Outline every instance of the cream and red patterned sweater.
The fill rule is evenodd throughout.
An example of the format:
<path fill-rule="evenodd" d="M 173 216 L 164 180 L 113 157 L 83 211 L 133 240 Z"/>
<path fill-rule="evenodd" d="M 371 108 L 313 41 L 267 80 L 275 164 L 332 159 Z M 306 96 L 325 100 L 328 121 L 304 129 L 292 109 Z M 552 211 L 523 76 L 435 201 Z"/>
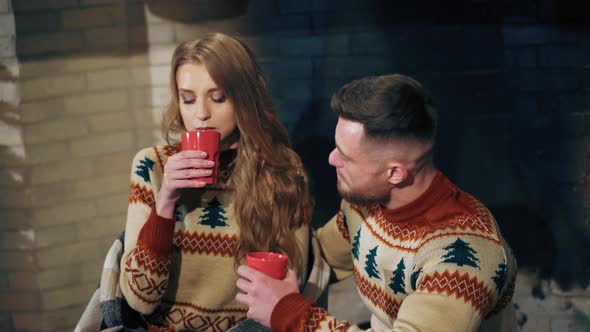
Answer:
<path fill-rule="evenodd" d="M 239 242 L 240 231 L 235 218 L 232 190 L 223 185 L 209 185 L 204 189 L 185 191 L 177 203 L 173 220 L 161 218 L 155 212 L 155 197 L 162 183 L 163 169 L 168 157 L 177 151 L 173 146 L 158 146 L 139 151 L 133 160 L 128 213 L 125 235 L 125 252 L 121 261 L 120 286 L 123 294 L 132 308 L 146 315 L 151 331 L 224 331 L 246 318 L 247 307 L 235 302 L 237 276 L 235 271 L 234 254 Z M 304 257 L 306 259 L 309 237 L 309 227 L 305 225 L 295 231 Z M 219 164 L 225 164 L 223 152 Z M 221 176 L 227 175 L 227 170 L 220 170 Z"/>
<path fill-rule="evenodd" d="M 514 312 L 511 302 L 514 286 L 516 263 L 492 216 L 485 206 L 452 184 L 442 173 L 438 172 L 429 188 L 415 201 L 398 209 L 386 210 L 378 206 L 356 206 L 343 201 L 340 212 L 316 233 L 321 245 L 323 258 L 330 264 L 339 280 L 354 275 L 361 299 L 372 314 L 371 331 L 434 331 L 438 332 L 477 331 L 516 331 Z M 358 327 L 337 319 L 297 294 L 290 294 L 279 301 L 272 314 L 271 323 L 273 331 L 358 331 Z"/>

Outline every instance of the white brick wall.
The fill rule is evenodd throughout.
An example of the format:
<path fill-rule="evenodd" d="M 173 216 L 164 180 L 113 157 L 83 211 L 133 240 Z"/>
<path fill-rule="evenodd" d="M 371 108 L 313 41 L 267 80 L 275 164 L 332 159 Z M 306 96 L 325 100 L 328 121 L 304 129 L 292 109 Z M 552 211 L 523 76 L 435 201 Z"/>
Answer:
<path fill-rule="evenodd" d="M 103 70 L 95 72 L 91 72 L 87 74 L 88 84 L 88 89 L 92 91 L 93 90 L 102 90 L 110 88 L 125 88 L 129 86 L 130 82 L 130 73 L 125 69 L 113 69 L 109 70 Z"/>
<path fill-rule="evenodd" d="M 72 155 L 75 157 L 83 157 L 101 155 L 116 152 L 130 150 L 133 144 L 133 140 L 132 133 L 128 131 L 121 131 L 123 132 L 118 132 L 96 135 L 72 141 L 71 146 Z M 94 190 L 101 190 L 98 188 L 88 188 Z"/>
<path fill-rule="evenodd" d="M 63 27 L 68 30 L 76 30 L 94 27 L 115 26 L 123 24 L 125 20 L 124 7 L 120 5 L 116 6 L 94 7 L 89 8 L 66 10 L 62 12 L 63 23 Z"/>
<path fill-rule="evenodd" d="M 84 91 L 86 84 L 86 80 L 83 74 L 69 74 L 68 75 L 52 76 L 21 81 L 21 93 L 23 100 L 31 100 L 48 97 L 70 95 Z"/>
<path fill-rule="evenodd" d="M 15 250 L 19 251 L 24 250 L 29 250 L 34 248 L 34 231 L 31 229 L 22 229 L 18 230 L 14 230 L 6 231 L 0 233 L 0 250 L 5 250 L 10 251 Z"/>
<path fill-rule="evenodd" d="M 80 118 L 65 118 L 63 119 L 59 119 L 32 124 L 25 127 L 25 142 L 29 144 L 57 141 L 67 139 L 79 138 L 86 137 L 89 132 L 85 121 Z"/>
<path fill-rule="evenodd" d="M 0 8 L 0 36 L 7 36 L 11 37 L 14 36 L 15 32 L 14 17 L 12 14 L 5 12 L 7 13 L 2 13 L 1 6 Z"/>
<path fill-rule="evenodd" d="M 118 90 L 111 90 L 113 91 L 96 92 L 85 94 L 80 94 L 76 96 L 70 96 L 65 98 L 64 112 L 71 114 L 77 114 L 100 113 L 110 111 L 114 111 L 125 110 L 129 105 L 129 96 L 124 91 Z"/>
<path fill-rule="evenodd" d="M 70 224 L 78 220 L 86 220 L 97 216 L 97 210 L 96 205 L 93 200 L 84 200 L 76 199 L 60 205 L 56 205 L 40 208 L 35 208 L 32 212 L 31 220 L 30 222 L 33 227 L 46 227 L 56 225 Z"/>
<path fill-rule="evenodd" d="M 93 175 L 94 167 L 91 160 L 76 160 L 66 159 L 60 161 L 33 166 L 31 169 L 31 181 L 32 185 L 52 183 L 85 178 Z"/>
<path fill-rule="evenodd" d="M 49 52 L 61 52 L 78 50 L 82 50 L 84 43 L 84 36 L 78 32 L 58 32 L 54 33 L 50 33 L 39 35 L 19 37 L 18 48 L 19 55 L 23 55 L 25 56 Z"/>
<path fill-rule="evenodd" d="M 12 12 L 10 5 L 10 0 L 0 0 L 0 13 Z"/>
<path fill-rule="evenodd" d="M 22 28 L 28 31 L 16 38 L 14 17 L 9 0 L 0 0 L 0 63 L 5 69 L 0 72 L 0 109 L 11 112 L 11 122 L 0 122 L 0 143 L 10 155 L 0 156 L 0 174 L 13 174 L 0 179 L 0 273 L 0 330 L 5 331 L 58 331 L 71 330 L 99 280 L 105 252 L 125 226 L 131 159 L 139 148 L 138 141 L 145 142 L 139 128 L 156 128 L 152 118 L 136 116 L 151 110 L 135 102 L 135 86 L 144 89 L 145 105 L 154 104 L 150 90 L 153 84 L 167 86 L 171 47 L 163 48 L 168 54 L 159 66 L 151 67 L 148 52 L 130 52 L 130 45 L 138 43 L 128 38 L 163 44 L 174 42 L 174 31 L 172 23 L 162 22 L 148 34 L 145 26 L 127 26 L 126 2 L 119 0 L 82 0 L 14 1 Z M 44 10 L 51 10 L 51 16 L 43 16 Z M 151 75 L 158 78 L 154 84 Z"/>
<path fill-rule="evenodd" d="M 72 330 L 72 328 L 76 323 L 79 318 L 79 316 L 83 309 L 78 306 L 77 307 L 73 307 L 48 311 L 31 313 L 16 313 L 12 315 L 12 318 L 14 323 L 14 327 L 20 331 L 48 332 L 55 331 L 67 331 Z"/>

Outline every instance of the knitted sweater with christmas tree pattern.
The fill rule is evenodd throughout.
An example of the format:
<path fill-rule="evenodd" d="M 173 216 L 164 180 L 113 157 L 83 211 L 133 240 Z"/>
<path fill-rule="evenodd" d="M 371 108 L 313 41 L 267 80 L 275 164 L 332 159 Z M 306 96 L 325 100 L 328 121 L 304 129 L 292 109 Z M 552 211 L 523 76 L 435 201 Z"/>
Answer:
<path fill-rule="evenodd" d="M 225 331 L 246 318 L 247 307 L 235 301 L 237 275 L 235 271 L 234 257 L 239 241 L 240 231 L 235 217 L 232 190 L 223 184 L 209 185 L 203 189 L 185 189 L 176 205 L 174 219 L 164 219 L 155 213 L 155 199 L 162 183 L 164 166 L 168 157 L 177 152 L 174 146 L 157 146 L 139 151 L 133 160 L 127 222 L 125 233 L 125 251 L 121 261 L 120 286 L 123 294 L 131 307 L 146 316 L 151 331 Z M 306 224 L 296 230 L 296 236 L 304 258 L 306 258 L 310 231 Z M 220 176 L 227 175 L 228 170 L 220 169 Z"/>
<path fill-rule="evenodd" d="M 338 279 L 354 275 L 360 297 L 371 313 L 371 331 L 434 331 L 438 332 L 475 331 L 516 331 L 514 312 L 511 304 L 516 270 L 516 263 L 491 214 L 481 203 L 452 184 L 442 173 L 438 172 L 426 192 L 413 202 L 397 209 L 387 210 L 379 206 L 357 206 L 343 201 L 339 213 L 315 233 L 321 244 L 323 258 L 327 261 Z M 359 331 L 358 327 L 346 321 L 341 321 L 294 292 L 281 299 L 273 311 L 271 321 L 273 331 Z"/>

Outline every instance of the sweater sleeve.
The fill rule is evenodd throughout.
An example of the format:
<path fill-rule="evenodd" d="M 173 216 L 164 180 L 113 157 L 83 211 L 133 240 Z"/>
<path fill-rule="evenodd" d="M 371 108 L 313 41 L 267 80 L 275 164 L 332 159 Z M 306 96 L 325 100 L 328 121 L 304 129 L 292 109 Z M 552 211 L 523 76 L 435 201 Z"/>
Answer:
<path fill-rule="evenodd" d="M 400 332 L 469 331 L 477 331 L 483 319 L 496 311 L 501 303 L 505 304 L 511 295 L 513 269 L 508 267 L 504 249 L 496 243 L 489 243 L 489 239 L 447 237 L 423 248 L 423 265 L 417 266 L 413 277 L 416 290 L 406 297 L 402 302 L 396 317 L 390 317 L 391 325 L 382 324 L 378 327 L 373 326 L 376 330 Z M 282 298 L 273 310 L 271 317 L 271 327 L 273 331 L 361 331 L 359 327 L 337 319 L 325 310 L 298 294 L 293 293 Z"/>
<path fill-rule="evenodd" d="M 351 326 L 349 322 L 345 321 L 338 321 L 322 308 L 316 305 L 313 301 L 304 299 L 300 294 L 292 293 L 282 298 L 275 307 L 271 315 L 271 331 L 282 332 L 311 331 L 362 331 L 356 326 Z"/>
<path fill-rule="evenodd" d="M 159 183 L 161 175 L 158 174 L 159 168 L 156 148 L 141 150 L 135 157 L 132 166 L 131 184 L 128 211 L 125 234 L 125 251 L 121 261 L 120 288 L 130 306 L 137 311 L 146 314 L 153 312 L 160 302 L 165 292 L 167 286 L 173 246 L 173 239 L 175 222 L 171 219 L 166 219 L 157 215 L 155 209 L 155 202 L 154 183 Z"/>
<path fill-rule="evenodd" d="M 506 301 L 506 296 L 510 297 L 511 282 L 515 273 L 511 255 L 498 238 L 487 238 L 465 234 L 455 235 L 450 234 L 428 242 L 417 253 L 416 265 L 412 274 L 412 286 L 416 289 L 405 298 L 400 307 L 393 325 L 393 331 L 477 331 L 484 319 L 494 312 L 502 302 Z"/>
<path fill-rule="evenodd" d="M 317 230 L 314 234 L 318 241 L 321 249 L 321 256 L 331 268 L 333 273 L 337 280 L 341 280 L 345 279 L 353 274 L 353 264 L 351 252 L 352 248 L 349 230 L 349 226 L 347 222 L 346 211 L 349 211 L 349 204 L 343 200 L 340 211 L 323 226 Z"/>

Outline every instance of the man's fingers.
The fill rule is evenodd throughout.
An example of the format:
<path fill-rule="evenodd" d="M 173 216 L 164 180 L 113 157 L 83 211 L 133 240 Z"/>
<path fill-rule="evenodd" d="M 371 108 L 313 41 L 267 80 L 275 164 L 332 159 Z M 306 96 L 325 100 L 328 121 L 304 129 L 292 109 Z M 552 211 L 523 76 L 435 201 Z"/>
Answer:
<path fill-rule="evenodd" d="M 253 281 L 265 276 L 262 272 L 256 270 L 246 265 L 241 265 L 237 270 L 237 274 L 242 277 L 248 280 Z"/>
<path fill-rule="evenodd" d="M 289 268 L 285 277 L 285 280 L 293 280 L 297 281 L 298 278 L 296 272 L 294 270 L 290 269 Z"/>

